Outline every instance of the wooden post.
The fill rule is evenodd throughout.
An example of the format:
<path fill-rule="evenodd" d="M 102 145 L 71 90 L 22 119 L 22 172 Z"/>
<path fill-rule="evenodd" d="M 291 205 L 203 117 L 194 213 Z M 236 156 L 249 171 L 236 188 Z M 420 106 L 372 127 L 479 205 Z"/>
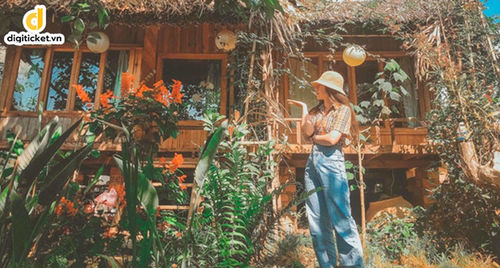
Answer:
<path fill-rule="evenodd" d="M 145 31 L 144 42 L 144 53 L 142 53 L 142 59 L 140 75 L 140 80 L 142 80 L 148 75 L 156 69 L 157 57 L 159 48 L 158 45 L 161 32 L 159 26 L 153 25 L 147 27 Z M 149 81 L 148 85 L 151 85 L 153 81 Z"/>

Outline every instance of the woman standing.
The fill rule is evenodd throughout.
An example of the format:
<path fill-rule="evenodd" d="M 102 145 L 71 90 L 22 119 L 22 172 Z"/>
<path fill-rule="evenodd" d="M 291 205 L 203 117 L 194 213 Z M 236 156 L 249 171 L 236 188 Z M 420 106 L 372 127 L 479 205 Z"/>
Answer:
<path fill-rule="evenodd" d="M 332 71 L 327 71 L 317 80 L 311 83 L 314 87 L 319 104 L 313 108 L 307 113 L 307 104 L 298 101 L 288 100 L 292 104 L 301 106 L 303 111 L 301 126 L 303 134 L 312 140 L 313 144 L 305 169 L 305 187 L 307 192 L 319 187 L 323 188 L 311 195 L 306 202 L 306 207 L 311 236 L 314 248 L 320 267 L 337 267 L 337 251 L 338 251 L 340 267 L 364 267 L 363 260 L 363 251 L 356 224 L 351 215 L 350 196 L 344 161 L 342 146 L 348 145 L 352 139 L 356 139 L 359 131 L 354 112 L 343 89 L 344 79 L 339 73 Z M 336 244 L 333 240 L 333 229 L 335 232 Z"/>

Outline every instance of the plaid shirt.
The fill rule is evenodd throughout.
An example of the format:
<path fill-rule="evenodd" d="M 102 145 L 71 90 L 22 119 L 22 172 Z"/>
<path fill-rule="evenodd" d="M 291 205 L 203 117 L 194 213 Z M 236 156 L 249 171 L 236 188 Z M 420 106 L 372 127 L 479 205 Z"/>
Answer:
<path fill-rule="evenodd" d="M 324 106 L 322 103 L 319 107 L 319 111 L 314 117 L 314 134 L 323 135 L 329 133 L 334 130 L 344 134 L 339 141 L 337 145 L 344 146 L 349 145 L 351 136 L 350 134 L 351 118 L 351 112 L 349 107 L 345 105 L 340 106 L 337 110 L 333 105 L 328 113 L 324 114 Z"/>

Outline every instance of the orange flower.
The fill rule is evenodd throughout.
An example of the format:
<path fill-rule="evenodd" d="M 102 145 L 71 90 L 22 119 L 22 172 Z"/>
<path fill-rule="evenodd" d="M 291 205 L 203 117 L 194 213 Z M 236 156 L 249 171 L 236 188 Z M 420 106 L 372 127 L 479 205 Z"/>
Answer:
<path fill-rule="evenodd" d="M 172 92 L 171 97 L 175 103 L 182 103 L 182 99 L 183 95 L 184 94 L 180 93 L 182 85 L 183 84 L 179 81 L 174 79 L 175 80 L 171 80 L 175 83 L 172 86 Z"/>
<path fill-rule="evenodd" d="M 79 85 L 77 84 L 72 86 L 75 87 L 77 95 L 81 101 L 87 103 L 87 102 L 91 102 L 91 99 L 89 97 L 87 92 L 83 89 L 83 85 Z"/>
<path fill-rule="evenodd" d="M 169 97 L 169 92 L 167 88 L 164 86 L 159 87 L 160 91 L 157 95 L 157 101 L 167 106 L 169 105 L 169 100 L 168 95 Z"/>
<path fill-rule="evenodd" d="M 237 110 L 235 110 L 234 113 L 234 120 L 237 121 L 239 120 L 240 116 L 240 112 Z"/>
<path fill-rule="evenodd" d="M 102 93 L 100 96 L 100 103 L 103 108 L 104 108 L 108 107 L 109 103 L 108 104 L 109 99 L 113 97 L 113 92 L 109 90 L 105 93 Z"/>
<path fill-rule="evenodd" d="M 74 208 L 74 206 L 73 202 L 69 201 L 66 202 L 66 207 L 68 215 L 73 216 L 75 216 L 77 212 L 77 209 Z"/>
<path fill-rule="evenodd" d="M 117 194 L 117 201 L 120 205 L 119 204 L 120 209 L 122 209 L 124 208 L 126 204 L 125 196 L 126 192 L 125 194 L 124 184 L 120 184 L 122 185 L 114 185 L 111 187 L 109 188 L 113 188 L 116 190 Z"/>
<path fill-rule="evenodd" d="M 144 92 L 149 91 L 153 90 L 152 89 L 143 84 L 142 84 L 138 91 L 137 90 L 136 96 L 140 98 L 144 98 Z"/>
<path fill-rule="evenodd" d="M 228 127 L 228 131 L 229 131 L 230 138 L 232 138 L 233 133 L 234 129 L 234 125 L 233 127 L 232 125 Z"/>
<path fill-rule="evenodd" d="M 67 214 L 71 216 L 75 216 L 77 212 L 77 209 L 75 209 L 74 204 L 72 201 L 68 200 L 63 196 L 60 200 L 60 202 L 56 207 L 54 211 L 56 215 L 57 216 L 58 216 L 62 215 L 63 209 L 66 208 L 66 210 Z"/>
<path fill-rule="evenodd" d="M 181 235 L 183 234 L 177 231 L 175 232 L 175 236 L 179 238 L 179 237 L 183 236 Z"/>
<path fill-rule="evenodd" d="M 86 206 L 85 204 L 84 211 L 87 215 L 88 214 L 92 213 L 94 210 L 93 205 L 91 204 L 87 204 Z"/>
<path fill-rule="evenodd" d="M 121 90 L 121 96 L 126 96 L 131 89 L 133 85 L 134 80 L 134 76 L 131 74 L 124 72 L 126 73 L 122 73 Z"/>
<path fill-rule="evenodd" d="M 179 183 L 180 184 L 184 183 L 185 178 L 186 180 L 187 175 L 183 175 L 178 177 Z"/>
<path fill-rule="evenodd" d="M 164 83 L 163 80 L 160 80 L 155 83 L 153 85 L 155 88 L 160 86 Z"/>
<path fill-rule="evenodd" d="M 54 211 L 54 213 L 57 215 L 55 216 L 60 216 L 62 214 L 63 206 L 64 205 L 61 204 L 57 205 Z"/>
<path fill-rule="evenodd" d="M 175 153 L 171 163 L 169 167 L 169 171 L 171 172 L 175 172 L 175 170 L 177 170 L 179 166 L 181 166 L 184 160 L 182 154 L 179 154 Z"/>
<path fill-rule="evenodd" d="M 180 182 L 179 186 L 182 191 L 186 190 L 187 188 L 187 186 L 185 184 L 181 183 Z"/>
<path fill-rule="evenodd" d="M 160 162 L 162 165 L 166 163 L 166 158 L 165 157 L 161 157 L 160 160 Z"/>

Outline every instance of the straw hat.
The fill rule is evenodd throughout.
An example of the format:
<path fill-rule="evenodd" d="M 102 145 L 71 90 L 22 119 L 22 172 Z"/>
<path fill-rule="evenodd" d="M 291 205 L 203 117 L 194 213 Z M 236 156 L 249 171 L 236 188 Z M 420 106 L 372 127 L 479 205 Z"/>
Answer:
<path fill-rule="evenodd" d="M 344 79 L 340 73 L 333 71 L 327 71 L 322 74 L 320 78 L 310 83 L 313 85 L 319 84 L 324 85 L 324 86 L 339 92 L 345 95 L 347 94 L 343 91 Z"/>

